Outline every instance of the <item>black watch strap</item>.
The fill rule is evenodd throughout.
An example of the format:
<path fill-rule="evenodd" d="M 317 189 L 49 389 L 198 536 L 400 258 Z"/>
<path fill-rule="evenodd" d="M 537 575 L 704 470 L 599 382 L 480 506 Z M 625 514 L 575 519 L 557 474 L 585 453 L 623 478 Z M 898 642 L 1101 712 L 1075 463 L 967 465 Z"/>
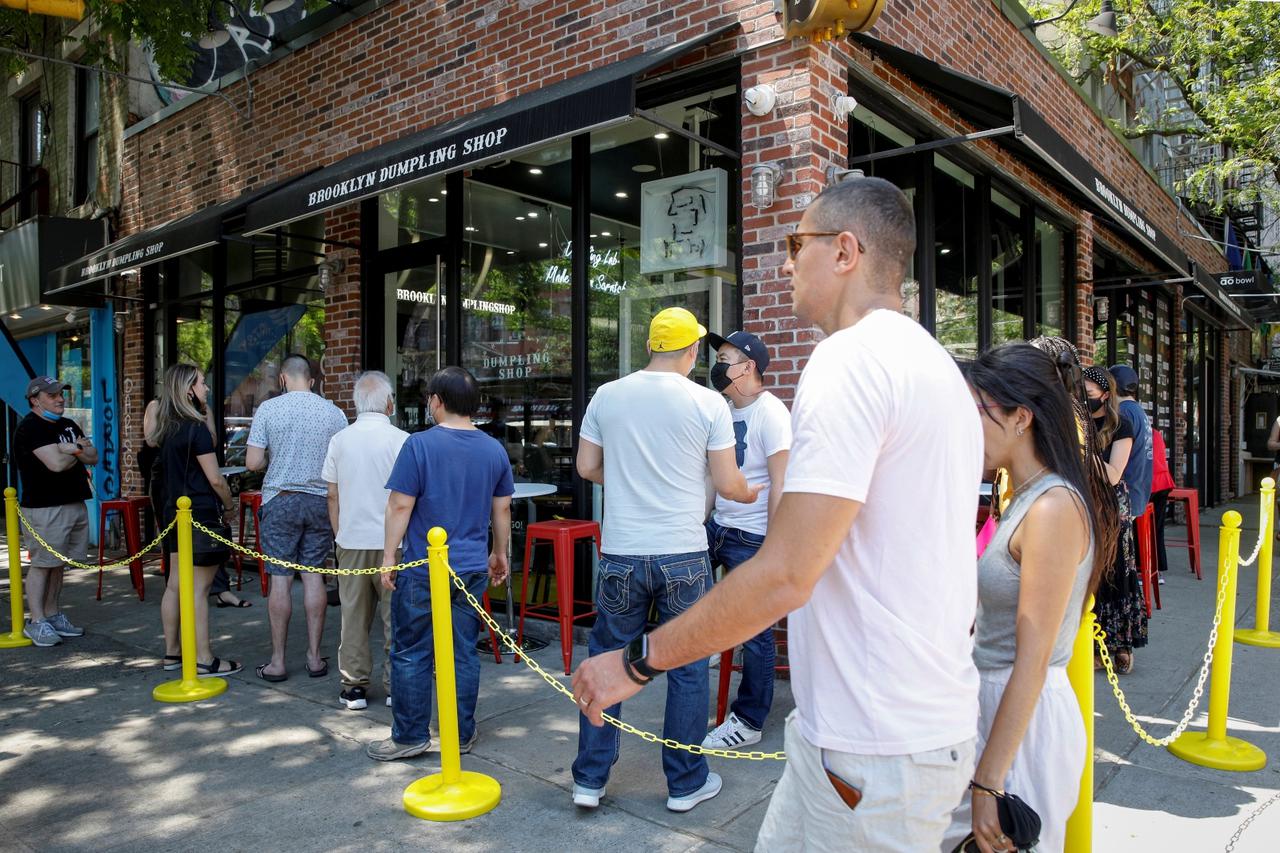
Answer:
<path fill-rule="evenodd" d="M 648 640 L 647 635 L 642 635 L 628 644 L 624 653 L 624 659 L 627 663 L 628 669 L 632 670 L 647 682 L 653 679 L 665 671 L 652 667 L 647 663 L 648 649 Z"/>

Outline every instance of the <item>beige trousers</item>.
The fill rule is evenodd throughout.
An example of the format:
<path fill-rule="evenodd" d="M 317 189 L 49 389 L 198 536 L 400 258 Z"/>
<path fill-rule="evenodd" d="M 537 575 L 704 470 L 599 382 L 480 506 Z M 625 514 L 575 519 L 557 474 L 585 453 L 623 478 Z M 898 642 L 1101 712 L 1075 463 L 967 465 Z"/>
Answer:
<path fill-rule="evenodd" d="M 346 688 L 357 686 L 368 688 L 372 669 L 370 634 L 375 611 L 379 612 L 383 626 L 384 652 L 382 671 L 382 683 L 389 695 L 390 689 L 390 670 L 389 651 L 392 633 L 390 608 L 391 594 L 382 588 L 379 574 L 340 576 L 338 582 L 341 605 L 341 626 L 338 662 L 342 686 Z M 336 550 L 339 569 L 367 568 L 381 564 L 382 550 L 364 550 L 346 549 L 339 546 Z"/>

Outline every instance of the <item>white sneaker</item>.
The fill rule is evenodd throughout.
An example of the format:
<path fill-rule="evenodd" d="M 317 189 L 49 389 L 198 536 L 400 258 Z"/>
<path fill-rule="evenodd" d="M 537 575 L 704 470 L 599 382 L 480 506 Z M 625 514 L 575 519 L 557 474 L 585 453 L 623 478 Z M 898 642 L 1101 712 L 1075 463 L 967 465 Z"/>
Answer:
<path fill-rule="evenodd" d="M 762 732 L 753 728 L 731 711 L 725 722 L 708 733 L 701 744 L 704 748 L 727 749 L 736 749 L 758 743 L 762 738 Z"/>
<path fill-rule="evenodd" d="M 388 707 L 392 707 L 392 696 L 388 694 L 385 701 L 385 705 Z"/>
<path fill-rule="evenodd" d="M 74 625 L 63 612 L 59 612 L 47 617 L 47 621 L 53 628 L 60 637 L 79 637 L 84 635 L 84 629 Z"/>
<path fill-rule="evenodd" d="M 1158 577 L 1158 585 L 1165 585 L 1165 579 L 1163 574 L 1159 574 Z"/>
<path fill-rule="evenodd" d="M 601 799 L 605 795 L 606 789 L 603 787 L 598 789 L 588 788 L 575 783 L 573 787 L 573 802 L 577 807 L 593 809 L 598 807 Z"/>
<path fill-rule="evenodd" d="M 682 797 L 669 797 L 666 804 L 668 810 L 679 813 L 688 812 L 700 803 L 715 797 L 722 791 L 722 778 L 712 770 L 708 775 L 706 781 L 702 787 L 696 791 Z"/>
<path fill-rule="evenodd" d="M 61 643 L 62 639 L 46 618 L 37 622 L 28 621 L 23 628 L 23 634 L 38 647 L 51 647 Z"/>

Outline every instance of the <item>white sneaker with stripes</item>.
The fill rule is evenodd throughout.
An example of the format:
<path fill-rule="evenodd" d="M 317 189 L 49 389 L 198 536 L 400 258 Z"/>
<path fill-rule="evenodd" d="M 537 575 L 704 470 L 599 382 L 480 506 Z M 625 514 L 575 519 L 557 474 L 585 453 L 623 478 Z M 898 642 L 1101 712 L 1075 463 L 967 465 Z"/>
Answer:
<path fill-rule="evenodd" d="M 758 743 L 762 738 L 762 733 L 749 725 L 731 712 L 723 723 L 708 733 L 701 745 L 705 748 L 726 749 L 737 749 Z"/>

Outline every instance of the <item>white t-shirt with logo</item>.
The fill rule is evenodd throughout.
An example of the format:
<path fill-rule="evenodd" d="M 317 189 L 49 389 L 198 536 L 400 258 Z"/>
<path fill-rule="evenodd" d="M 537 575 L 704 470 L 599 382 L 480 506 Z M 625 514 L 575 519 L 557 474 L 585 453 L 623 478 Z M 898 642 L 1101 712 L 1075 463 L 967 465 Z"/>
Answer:
<path fill-rule="evenodd" d="M 384 521 L 389 492 L 385 487 L 398 455 L 409 434 L 393 425 L 385 414 L 366 412 L 358 415 L 356 421 L 330 438 L 322 472 L 323 481 L 338 485 L 339 523 L 334 541 L 341 547 L 352 550 L 382 550 L 384 546 Z"/>
<path fill-rule="evenodd" d="M 734 447 L 734 437 L 729 408 L 720 394 L 672 372 L 642 370 L 601 386 L 588 404 L 579 436 L 604 449 L 604 513 L 601 548 L 605 553 L 626 556 L 706 552 L 707 540 L 703 522 L 706 504 L 706 481 L 709 471 L 707 452 Z"/>
<path fill-rule="evenodd" d="M 761 536 L 766 534 L 768 519 L 768 503 L 771 485 L 767 462 L 770 456 L 790 449 L 792 440 L 791 415 L 784 403 L 771 393 L 765 390 L 752 404 L 740 409 L 730 403 L 735 439 L 735 453 L 737 463 L 749 485 L 764 483 L 764 487 L 754 503 L 746 504 L 729 500 L 716 493 L 714 520 L 723 527 L 738 529 Z"/>
<path fill-rule="evenodd" d="M 977 596 L 974 521 L 983 461 L 983 438 L 974 401 L 952 357 L 914 321 L 890 310 L 877 310 L 818 344 L 801 376 L 793 409 L 794 439 L 783 492 L 826 494 L 863 503 L 849 534 L 804 606 L 789 616 L 793 687 L 800 733 L 816 746 L 853 753 L 891 755 L 921 752 L 959 743 L 977 735 L 979 677 L 973 661 L 970 628 L 975 618 Z"/>

